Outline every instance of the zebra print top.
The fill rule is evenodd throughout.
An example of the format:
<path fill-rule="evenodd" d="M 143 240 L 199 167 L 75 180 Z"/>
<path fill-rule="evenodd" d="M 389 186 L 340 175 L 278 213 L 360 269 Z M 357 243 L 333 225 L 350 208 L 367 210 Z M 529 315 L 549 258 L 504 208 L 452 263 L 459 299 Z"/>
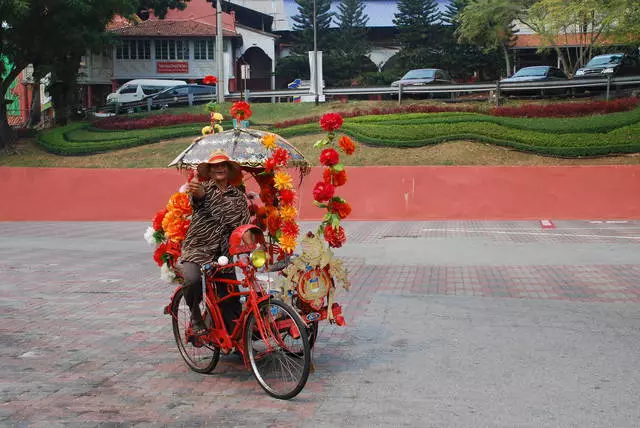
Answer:
<path fill-rule="evenodd" d="M 220 190 L 212 180 L 203 184 L 205 188 L 205 196 L 201 199 L 191 198 L 193 212 L 191 222 L 182 246 L 181 262 L 193 262 L 202 265 L 212 261 L 223 255 L 228 256 L 229 244 L 229 239 L 232 232 L 236 227 L 250 222 L 250 214 L 245 196 L 237 187 L 229 185 L 225 190 Z"/>

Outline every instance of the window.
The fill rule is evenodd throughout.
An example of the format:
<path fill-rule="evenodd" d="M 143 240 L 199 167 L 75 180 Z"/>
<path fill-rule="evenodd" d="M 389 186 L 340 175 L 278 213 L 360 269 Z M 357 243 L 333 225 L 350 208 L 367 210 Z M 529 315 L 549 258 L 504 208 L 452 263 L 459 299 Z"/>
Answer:
<path fill-rule="evenodd" d="M 116 59 L 133 60 L 148 60 L 151 56 L 150 40 L 134 39 L 130 39 L 126 40 L 120 40 L 116 48 Z"/>
<path fill-rule="evenodd" d="M 206 95 L 215 93 L 215 86 L 205 87 L 197 86 L 199 87 L 193 87 L 193 93 L 196 95 Z"/>
<path fill-rule="evenodd" d="M 194 40 L 194 60 L 214 60 L 214 46 L 213 39 L 202 39 L 200 40 Z"/>
<path fill-rule="evenodd" d="M 166 86 L 151 86 L 143 85 L 142 88 L 143 92 L 147 95 L 155 94 L 161 91 L 166 89 Z"/>
<path fill-rule="evenodd" d="M 137 91 L 137 86 L 135 85 L 126 85 L 121 88 L 119 92 L 121 94 L 127 94 L 136 93 Z"/>
<path fill-rule="evenodd" d="M 156 50 L 156 59 L 161 60 L 173 60 L 177 59 L 184 60 L 189 60 L 189 44 L 187 40 L 157 40 L 155 44 Z"/>

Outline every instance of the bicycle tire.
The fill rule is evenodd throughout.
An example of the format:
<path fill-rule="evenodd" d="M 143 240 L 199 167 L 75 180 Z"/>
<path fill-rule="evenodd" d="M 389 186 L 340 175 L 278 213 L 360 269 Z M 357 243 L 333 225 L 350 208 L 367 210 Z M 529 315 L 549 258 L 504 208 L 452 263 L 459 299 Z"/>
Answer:
<path fill-rule="evenodd" d="M 258 306 L 259 314 L 269 332 L 278 334 L 268 337 L 269 342 L 273 342 L 278 349 L 269 350 L 271 344 L 267 344 L 256 330 L 256 318 L 252 312 L 247 319 L 244 335 L 247 356 L 255 378 L 265 392 L 275 398 L 286 400 L 293 398 L 301 392 L 307 382 L 311 365 L 311 351 L 306 327 L 292 307 L 277 299 L 271 299 L 263 302 Z M 292 325 L 288 323 L 282 323 L 285 317 L 292 320 L 297 330 L 297 337 L 288 334 L 292 327 L 289 327 L 286 336 L 296 343 L 284 343 L 282 336 L 284 329 L 278 327 L 278 321 L 283 325 Z M 285 381 L 285 375 L 291 375 L 289 384 L 280 389 L 276 385 L 280 379 Z M 267 369 L 271 365 L 277 370 L 272 377 Z M 263 356 L 258 352 L 264 348 Z"/>
<path fill-rule="evenodd" d="M 220 354 L 220 349 L 201 342 L 197 337 L 191 337 L 191 340 L 187 343 L 186 330 L 190 322 L 191 312 L 184 298 L 183 290 L 179 290 L 175 295 L 172 305 L 172 322 L 174 337 L 181 356 L 190 369 L 196 372 L 206 374 L 212 372 L 218 363 Z M 198 359 L 195 354 L 201 351 L 197 350 L 202 350 L 202 356 Z M 182 314 L 185 319 L 180 319 Z M 188 349 L 193 349 L 191 354 Z"/>

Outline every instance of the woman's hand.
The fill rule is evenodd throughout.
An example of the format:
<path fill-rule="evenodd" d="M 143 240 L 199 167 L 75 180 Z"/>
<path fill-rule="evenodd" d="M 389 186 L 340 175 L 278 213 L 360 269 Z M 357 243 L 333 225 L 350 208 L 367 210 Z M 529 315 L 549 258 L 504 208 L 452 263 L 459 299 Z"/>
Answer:
<path fill-rule="evenodd" d="M 188 183 L 188 187 L 187 192 L 191 194 L 194 197 L 198 199 L 202 199 L 205 195 L 205 190 L 203 184 L 196 180 L 191 181 Z"/>

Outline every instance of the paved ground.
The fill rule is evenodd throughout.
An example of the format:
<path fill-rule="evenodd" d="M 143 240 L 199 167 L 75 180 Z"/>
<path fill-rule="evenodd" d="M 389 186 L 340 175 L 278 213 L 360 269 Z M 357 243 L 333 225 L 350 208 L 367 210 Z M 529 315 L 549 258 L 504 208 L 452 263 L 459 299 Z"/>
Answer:
<path fill-rule="evenodd" d="M 561 427 L 640 427 L 640 222 L 616 223 L 556 222 L 557 229 L 545 229 L 533 222 L 473 222 L 349 223 L 350 243 L 342 252 L 351 270 L 353 289 L 338 299 L 345 304 L 348 327 L 324 327 L 315 352 L 316 370 L 302 394 L 290 403 L 269 398 L 235 357 L 225 358 L 210 377 L 190 372 L 182 362 L 173 341 L 169 318 L 161 313 L 173 288 L 159 281 L 159 273 L 142 238 L 146 223 L 0 223 L 0 426 L 89 426 L 112 423 L 116 426 L 292 426 Z"/>

